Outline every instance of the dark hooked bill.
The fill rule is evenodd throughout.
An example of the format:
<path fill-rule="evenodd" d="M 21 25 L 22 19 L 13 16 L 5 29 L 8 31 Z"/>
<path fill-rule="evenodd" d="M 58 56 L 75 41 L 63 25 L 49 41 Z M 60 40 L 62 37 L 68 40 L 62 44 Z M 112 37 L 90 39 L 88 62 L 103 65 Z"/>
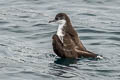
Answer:
<path fill-rule="evenodd" d="M 54 20 L 49 21 L 49 23 L 58 21 L 54 19 Z"/>

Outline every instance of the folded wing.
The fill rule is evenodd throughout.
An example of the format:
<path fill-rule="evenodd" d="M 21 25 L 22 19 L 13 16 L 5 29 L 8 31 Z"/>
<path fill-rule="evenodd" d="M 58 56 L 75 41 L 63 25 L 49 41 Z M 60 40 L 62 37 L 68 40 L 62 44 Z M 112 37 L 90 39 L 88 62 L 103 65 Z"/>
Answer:
<path fill-rule="evenodd" d="M 86 50 L 87 51 L 82 51 L 78 45 L 76 45 L 76 44 L 69 34 L 66 34 L 63 39 L 63 44 L 60 40 L 59 37 L 55 34 L 53 37 L 53 44 L 52 42 L 54 52 L 60 57 L 65 58 L 71 58 L 86 57 L 96 57 L 97 55 L 91 52 Z"/>

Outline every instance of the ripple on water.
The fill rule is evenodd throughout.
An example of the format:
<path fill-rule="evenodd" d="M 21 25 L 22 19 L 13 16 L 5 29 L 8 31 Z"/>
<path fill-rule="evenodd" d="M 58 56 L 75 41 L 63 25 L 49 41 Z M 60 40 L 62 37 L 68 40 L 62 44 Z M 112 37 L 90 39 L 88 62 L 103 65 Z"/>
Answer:
<path fill-rule="evenodd" d="M 89 13 L 80 13 L 82 14 L 77 14 L 80 15 L 91 16 L 97 16 L 95 14 Z"/>
<path fill-rule="evenodd" d="M 77 31 L 80 33 L 107 33 L 107 32 L 100 30 L 88 29 L 78 29 Z"/>
<path fill-rule="evenodd" d="M 120 32 L 116 32 L 118 31 L 114 32 L 110 32 L 111 34 L 120 35 Z"/>
<path fill-rule="evenodd" d="M 25 30 L 15 30 L 11 28 L 1 28 L 1 30 L 10 32 L 19 33 L 27 33 L 31 31 Z M 13 26 L 16 28 L 17 27 L 18 28 L 20 26 Z"/>
<path fill-rule="evenodd" d="M 49 25 L 47 24 L 41 24 L 39 23 L 32 26 L 37 26 L 40 27 L 38 26 Z"/>
<path fill-rule="evenodd" d="M 18 16 L 21 18 L 30 18 L 30 16 L 26 16 L 28 15 L 24 16 Z"/>
<path fill-rule="evenodd" d="M 120 49 L 120 25 L 119 6 L 120 0 L 68 0 L 70 1 L 64 0 L 52 0 L 54 1 L 48 0 L 1 0 L 0 4 L 0 79 L 3 80 L 57 80 L 112 80 L 120 80 L 120 55 L 119 57 Z M 54 24 L 49 24 L 48 21 L 54 18 L 57 13 L 64 12 L 69 14 L 71 21 L 76 25 L 76 29 L 81 38 L 83 43 L 85 42 L 85 46 L 91 51 L 94 50 L 95 53 L 102 54 L 106 59 L 99 60 L 85 59 L 80 59 L 76 60 L 72 59 L 64 59 L 58 58 L 53 51 L 52 46 L 52 35 L 56 33 L 57 28 Z"/>
<path fill-rule="evenodd" d="M 8 26 L 10 27 L 17 28 L 21 28 L 23 26 L 16 25 L 14 26 Z"/>
<path fill-rule="evenodd" d="M 110 37 L 106 39 L 111 40 L 120 41 L 120 38 L 116 37 Z"/>
<path fill-rule="evenodd" d="M 0 21 L 0 25 L 8 24 L 10 22 L 4 21 Z"/>
<path fill-rule="evenodd" d="M 95 42 L 97 43 L 92 43 L 89 45 L 101 45 L 101 43 L 97 42 L 99 43 Z"/>

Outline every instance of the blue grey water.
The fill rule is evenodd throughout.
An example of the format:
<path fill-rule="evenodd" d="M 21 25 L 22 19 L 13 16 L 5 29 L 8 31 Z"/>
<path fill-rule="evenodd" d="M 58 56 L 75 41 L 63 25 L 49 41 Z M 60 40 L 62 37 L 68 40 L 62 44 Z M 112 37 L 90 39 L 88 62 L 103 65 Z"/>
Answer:
<path fill-rule="evenodd" d="M 120 80 L 120 0 L 0 0 L 0 80 L 69 80 Z M 54 18 L 57 13 L 63 12 L 68 14 L 70 16 L 72 23 L 74 27 L 77 31 L 83 43 L 87 49 L 105 57 L 104 59 L 100 60 L 81 59 L 77 60 L 65 59 L 61 59 L 55 55 L 52 49 L 52 35 L 56 33 L 57 28 L 57 24 L 49 24 L 48 21 Z"/>

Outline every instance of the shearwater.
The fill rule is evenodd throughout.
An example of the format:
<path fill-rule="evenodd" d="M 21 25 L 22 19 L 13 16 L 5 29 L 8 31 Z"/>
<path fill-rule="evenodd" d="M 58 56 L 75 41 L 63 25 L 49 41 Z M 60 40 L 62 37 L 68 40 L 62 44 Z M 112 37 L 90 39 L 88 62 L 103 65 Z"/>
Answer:
<path fill-rule="evenodd" d="M 54 22 L 56 22 L 58 24 L 58 28 L 57 33 L 53 35 L 52 40 L 53 38 L 53 42 L 52 43 L 54 52 L 60 57 L 63 58 L 76 58 L 76 59 L 81 57 L 90 58 L 88 57 L 95 58 L 102 58 L 102 56 L 100 56 L 94 53 L 89 51 L 85 48 L 80 40 L 76 31 L 73 27 L 71 23 L 70 18 L 64 13 L 58 13 L 55 18 L 54 20 L 49 21 L 49 23 Z"/>

